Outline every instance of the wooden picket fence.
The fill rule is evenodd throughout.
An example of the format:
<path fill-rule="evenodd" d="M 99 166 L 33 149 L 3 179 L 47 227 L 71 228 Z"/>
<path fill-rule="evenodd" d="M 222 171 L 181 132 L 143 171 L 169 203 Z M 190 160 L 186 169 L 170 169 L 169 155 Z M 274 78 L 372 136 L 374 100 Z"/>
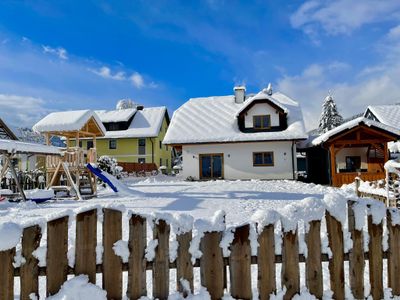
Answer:
<path fill-rule="evenodd" d="M 147 246 L 147 220 L 141 215 L 131 215 L 129 222 L 129 260 L 126 264 L 114 253 L 113 244 L 122 239 L 122 214 L 119 210 L 103 209 L 102 244 L 104 248 L 102 264 L 96 264 L 97 226 L 97 210 L 90 210 L 76 215 L 76 243 L 74 268 L 68 267 L 68 216 L 58 218 L 47 223 L 47 246 L 46 267 L 40 267 L 32 252 L 40 246 L 41 230 L 38 224 L 24 229 L 21 242 L 23 255 L 25 262 L 21 267 L 13 268 L 13 261 L 16 248 L 0 252 L 0 299 L 13 299 L 14 279 L 20 280 L 20 299 L 28 299 L 31 293 L 38 295 L 39 276 L 46 276 L 46 285 L 47 295 L 52 295 L 58 292 L 68 275 L 87 274 L 91 283 L 96 283 L 96 274 L 102 273 L 102 288 L 106 290 L 108 299 L 121 299 L 123 295 L 123 272 L 128 272 L 127 295 L 128 299 L 137 299 L 147 294 L 146 270 L 152 270 L 152 298 L 167 299 L 169 294 L 170 268 L 176 269 L 176 290 L 185 293 L 180 281 L 181 277 L 188 281 L 193 292 L 194 268 L 200 268 L 201 285 L 206 287 L 212 299 L 221 299 L 227 286 L 227 276 L 229 276 L 229 291 L 233 298 L 252 299 L 251 265 L 257 265 L 257 284 L 260 300 L 268 299 L 270 294 L 276 291 L 276 277 L 280 275 L 282 285 L 287 289 L 284 299 L 290 299 L 300 291 L 300 263 L 305 263 L 305 283 L 310 292 L 321 300 L 324 290 L 329 288 L 323 285 L 323 273 L 322 262 L 328 262 L 329 268 L 330 287 L 335 299 L 345 299 L 345 279 L 344 262 L 349 260 L 349 276 L 346 280 L 355 298 L 364 299 L 364 269 L 367 261 L 369 265 L 369 277 L 372 299 L 383 299 L 383 260 L 387 259 L 388 284 L 394 295 L 400 295 L 400 225 L 392 226 L 390 208 L 387 212 L 386 222 L 389 238 L 389 249 L 384 252 L 382 248 L 383 223 L 374 224 L 371 214 L 368 216 L 369 250 L 364 254 L 363 232 L 356 229 L 352 201 L 348 204 L 348 229 L 353 241 L 353 247 L 350 253 L 344 253 L 343 225 L 327 211 L 325 217 L 331 257 L 321 253 L 321 220 L 311 221 L 305 239 L 308 250 L 307 256 L 299 254 L 298 231 L 282 232 L 282 255 L 275 255 L 275 237 L 276 225 L 268 225 L 258 232 L 258 254 L 252 257 L 249 236 L 251 226 L 245 225 L 236 228 L 230 250 L 230 257 L 224 257 L 220 244 L 223 232 L 206 232 L 200 241 L 200 249 L 203 254 L 193 266 L 189 249 L 192 238 L 192 231 L 177 236 L 178 247 L 177 258 L 172 264 L 169 259 L 169 244 L 170 226 L 164 219 L 154 223 L 153 238 L 158 240 L 154 260 L 150 262 L 145 260 L 145 250 Z M 276 264 L 281 264 L 281 274 L 276 274 Z"/>

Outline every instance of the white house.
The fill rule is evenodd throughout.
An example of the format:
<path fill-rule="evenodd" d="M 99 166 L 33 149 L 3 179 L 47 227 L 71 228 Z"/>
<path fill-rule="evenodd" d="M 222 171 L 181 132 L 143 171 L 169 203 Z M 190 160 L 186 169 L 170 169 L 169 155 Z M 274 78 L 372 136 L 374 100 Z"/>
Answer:
<path fill-rule="evenodd" d="M 183 176 L 198 179 L 295 179 L 297 166 L 296 159 L 296 142 L 307 138 L 302 113 L 299 104 L 287 96 L 278 92 L 273 93 L 270 86 L 255 95 L 245 95 L 245 87 L 234 87 L 235 95 L 191 99 L 174 112 L 170 125 L 163 141 L 164 144 L 174 146 L 182 151 L 183 165 Z"/>

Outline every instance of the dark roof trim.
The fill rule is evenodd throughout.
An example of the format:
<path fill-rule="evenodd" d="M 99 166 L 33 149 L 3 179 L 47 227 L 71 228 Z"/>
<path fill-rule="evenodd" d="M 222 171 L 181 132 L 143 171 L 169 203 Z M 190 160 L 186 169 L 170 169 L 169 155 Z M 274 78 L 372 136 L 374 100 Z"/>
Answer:
<path fill-rule="evenodd" d="M 3 128 L 3 129 L 7 135 L 8 135 L 11 140 L 18 140 L 18 138 L 11 129 L 7 126 L 5 122 L 0 118 L 0 127 Z"/>
<path fill-rule="evenodd" d="M 278 111 L 280 113 L 284 114 L 285 112 L 282 108 L 277 105 L 272 101 L 268 99 L 256 99 L 251 102 L 239 113 L 238 117 L 242 116 L 244 114 L 254 106 L 254 105 L 259 104 L 265 103 L 268 104 Z"/>

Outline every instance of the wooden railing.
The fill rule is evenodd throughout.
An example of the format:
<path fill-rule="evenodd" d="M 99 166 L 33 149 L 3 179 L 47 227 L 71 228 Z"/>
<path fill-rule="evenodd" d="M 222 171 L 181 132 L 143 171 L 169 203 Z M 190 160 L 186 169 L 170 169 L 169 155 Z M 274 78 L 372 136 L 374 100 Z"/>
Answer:
<path fill-rule="evenodd" d="M 356 177 L 360 178 L 364 181 L 373 181 L 383 179 L 386 177 L 385 172 L 348 172 L 344 173 L 337 173 L 332 176 L 332 185 L 336 187 L 340 187 L 344 184 L 349 184 L 354 182 Z"/>
<path fill-rule="evenodd" d="M 46 166 L 49 170 L 57 167 L 60 161 L 66 162 L 70 168 L 83 168 L 88 163 L 95 163 L 97 160 L 97 156 L 96 149 L 92 148 L 88 150 L 84 150 L 81 148 L 69 148 L 64 151 L 62 156 L 46 156 Z"/>
<path fill-rule="evenodd" d="M 348 203 L 348 220 L 344 222 L 342 218 L 336 219 L 334 212 L 325 211 L 326 226 L 321 227 L 321 219 L 307 221 L 305 225 L 308 229 L 305 240 L 307 247 L 307 256 L 299 254 L 298 225 L 287 231 L 282 231 L 282 226 L 274 225 L 276 221 L 271 219 L 271 224 L 259 227 L 256 238 L 258 242 L 257 254 L 252 256 L 250 238 L 251 225 L 245 225 L 235 228 L 229 256 L 224 258 L 220 243 L 223 235 L 221 231 L 205 232 L 200 241 L 201 258 L 192 263 L 189 248 L 192 241 L 192 230 L 188 228 L 177 233 L 177 257 L 174 262 L 170 262 L 169 253 L 170 225 L 167 220 L 159 219 L 153 222 L 153 239 L 157 241 L 153 261 L 147 261 L 146 256 L 148 219 L 140 215 L 131 215 L 128 223 L 123 221 L 123 214 L 119 210 L 103 209 L 103 223 L 98 223 L 98 210 L 90 210 L 76 215 L 75 262 L 74 267 L 68 267 L 68 236 L 69 216 L 64 216 L 47 222 L 47 231 L 43 232 L 38 224 L 23 229 L 21 247 L 25 263 L 15 269 L 13 264 L 16 248 L 0 251 L 0 299 L 14 299 L 14 277 L 19 277 L 21 299 L 28 299 L 32 294 L 38 296 L 39 290 L 39 276 L 46 276 L 46 294 L 51 295 L 56 294 L 69 275 L 87 274 L 90 282 L 96 285 L 96 274 L 102 273 L 102 288 L 106 290 L 108 299 L 121 299 L 123 295 L 123 272 L 128 272 L 127 283 L 127 298 L 136 299 L 147 294 L 146 270 L 152 270 L 152 297 L 163 300 L 169 298 L 170 268 L 176 269 L 176 290 L 187 294 L 194 291 L 194 268 L 200 268 L 201 285 L 206 287 L 212 299 L 222 299 L 227 288 L 233 298 L 252 299 L 252 291 L 257 287 L 260 299 L 264 300 L 277 291 L 276 277 L 280 275 L 282 287 L 286 287 L 284 299 L 290 299 L 301 290 L 300 281 L 300 263 L 305 262 L 305 284 L 311 294 L 321 299 L 325 289 L 332 289 L 334 299 L 345 299 L 345 286 L 348 285 L 356 299 L 364 299 L 364 288 L 365 264 L 369 264 L 369 281 L 371 288 L 370 293 L 373 299 L 383 299 L 385 287 L 391 288 L 393 295 L 400 295 L 400 277 L 398 273 L 400 266 L 400 225 L 392 223 L 392 215 L 400 213 L 395 209 L 387 209 L 386 221 L 368 214 L 368 223 L 362 228 L 358 228 L 360 223 L 357 219 L 367 217 L 353 212 L 353 202 Z M 129 258 L 125 262 L 113 251 L 114 244 L 122 239 L 122 224 L 129 226 Z M 46 235 L 47 244 L 46 267 L 40 267 L 33 253 L 39 246 L 42 234 Z M 102 237 L 103 255 L 101 264 L 96 264 L 96 248 L 98 244 L 98 224 L 102 224 Z M 327 236 L 331 254 L 322 253 L 321 236 Z M 352 240 L 352 247 L 349 253 L 345 253 L 344 236 L 348 232 Z M 276 236 L 282 236 L 282 252 L 276 255 L 275 246 Z M 369 236 L 368 252 L 364 251 L 363 231 L 368 230 Z M 251 265 L 257 265 L 257 282 L 252 282 Z M 388 234 L 388 248 L 385 253 L 382 248 L 383 234 Z M 329 277 L 323 270 L 322 262 L 328 262 Z M 344 261 L 349 261 L 349 274 L 345 276 Z M 387 285 L 384 286 L 383 275 L 386 271 L 388 275 Z M 281 264 L 281 274 L 276 274 L 276 264 Z M 324 286 L 324 278 L 329 278 L 330 286 Z M 186 280 L 189 291 L 182 284 L 182 279 Z M 387 227 L 387 233 L 383 229 L 384 223 Z"/>

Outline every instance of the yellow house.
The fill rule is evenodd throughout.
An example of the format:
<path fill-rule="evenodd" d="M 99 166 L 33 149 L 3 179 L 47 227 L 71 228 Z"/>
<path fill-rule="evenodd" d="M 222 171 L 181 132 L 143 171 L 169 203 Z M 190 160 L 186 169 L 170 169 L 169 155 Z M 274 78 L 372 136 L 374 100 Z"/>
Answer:
<path fill-rule="evenodd" d="M 133 170 L 137 162 L 147 167 L 144 169 L 158 168 L 163 165 L 169 170 L 171 169 L 172 151 L 172 147 L 161 144 L 165 135 L 170 121 L 166 107 L 153 107 L 145 108 L 141 105 L 134 108 L 130 108 L 107 111 L 95 111 L 106 129 L 106 133 L 104 137 L 98 138 L 96 147 L 98 156 L 106 155 L 115 158 L 119 165 L 123 166 L 126 170 Z M 94 146 L 92 140 L 85 140 L 83 139 L 80 146 L 85 149 L 89 149 Z M 74 145 L 74 140 L 71 145 Z"/>

